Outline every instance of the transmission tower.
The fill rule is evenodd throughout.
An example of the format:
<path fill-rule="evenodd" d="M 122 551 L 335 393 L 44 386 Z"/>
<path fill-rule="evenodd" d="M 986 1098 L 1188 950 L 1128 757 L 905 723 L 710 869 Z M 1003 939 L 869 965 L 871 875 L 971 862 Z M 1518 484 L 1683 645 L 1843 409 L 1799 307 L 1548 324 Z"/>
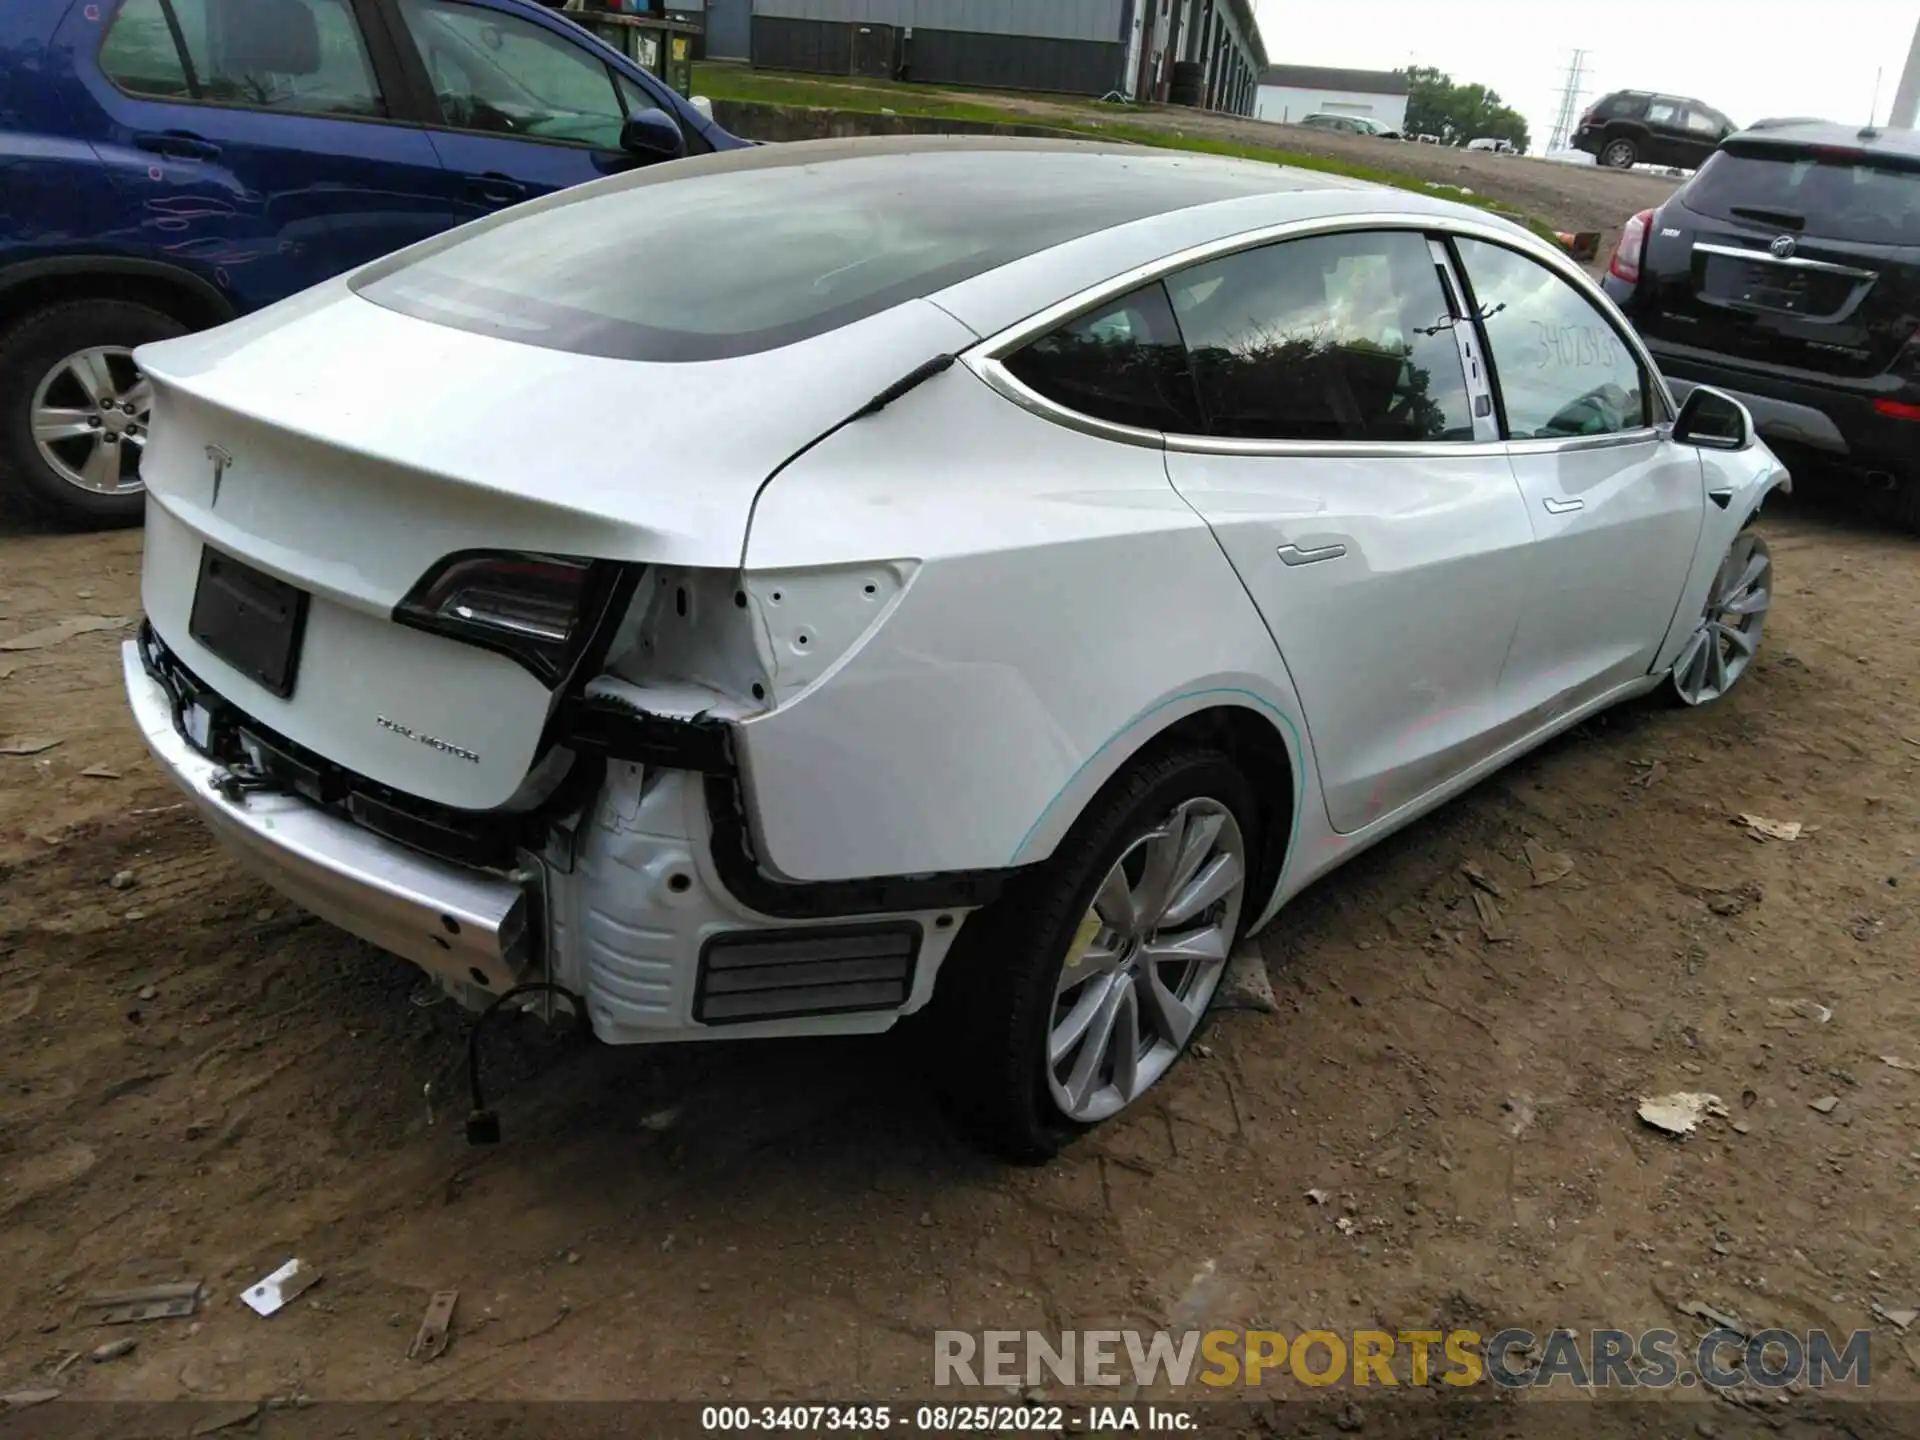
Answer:
<path fill-rule="evenodd" d="M 1584 89 L 1589 51 L 1582 49 L 1572 51 L 1564 84 L 1560 94 L 1560 103 L 1547 148 L 1548 154 L 1559 151 L 1567 147 L 1585 93 Z"/>

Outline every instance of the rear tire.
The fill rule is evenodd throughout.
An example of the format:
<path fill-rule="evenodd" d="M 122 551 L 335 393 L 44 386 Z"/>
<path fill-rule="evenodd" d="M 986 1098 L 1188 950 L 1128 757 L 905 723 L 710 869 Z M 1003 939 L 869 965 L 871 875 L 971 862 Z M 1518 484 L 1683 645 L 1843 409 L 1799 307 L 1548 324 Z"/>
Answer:
<path fill-rule="evenodd" d="M 186 334 L 189 328 L 169 314 L 141 303 L 106 298 L 60 302 L 27 314 L 0 334 L 0 482 L 42 517 L 77 528 L 98 529 L 135 525 L 144 517 L 145 495 L 137 476 L 137 451 L 144 447 L 147 410 L 129 352 L 140 345 Z M 36 438 L 36 412 L 45 432 L 51 416 L 70 415 L 74 434 L 42 441 Z"/>
<path fill-rule="evenodd" d="M 941 1089 L 960 1126 L 985 1147 L 1018 1164 L 1042 1163 L 1084 1132 L 1138 1099 L 1170 1069 L 1196 1033 L 1233 945 L 1253 918 L 1252 878 L 1259 873 L 1259 809 L 1242 770 L 1218 750 L 1186 745 L 1141 757 L 1100 795 L 1047 860 L 966 924 L 943 967 L 932 1018 Z M 1189 917 L 1176 902 L 1127 935 L 1108 932 L 1113 876 L 1147 860 L 1155 836 L 1174 836 L 1173 848 L 1187 855 L 1209 845 L 1188 885 L 1169 884 L 1169 893 L 1196 897 L 1220 858 L 1237 856 L 1240 872 L 1231 889 Z M 1101 994 L 1120 990 L 1114 1033 L 1135 1035 L 1135 1061 L 1122 1072 L 1118 1051 L 1093 1057 L 1076 1116 L 1065 1108 L 1081 1058 L 1100 1030 Z M 1203 932 L 1207 938 L 1190 952 L 1219 956 L 1183 970 L 1181 962 L 1155 959 Z M 1053 1056 L 1081 1003 L 1089 1007 L 1082 1040 Z M 1129 903 L 1154 890 L 1143 872 Z"/>
<path fill-rule="evenodd" d="M 1601 151 L 1600 162 L 1603 166 L 1629 171 L 1640 159 L 1639 148 L 1635 141 L 1625 136 L 1617 136 L 1607 141 Z"/>
<path fill-rule="evenodd" d="M 1881 518 L 1911 533 L 1920 534 L 1920 470 L 1895 478 L 1892 489 L 1876 496 L 1873 507 Z"/>

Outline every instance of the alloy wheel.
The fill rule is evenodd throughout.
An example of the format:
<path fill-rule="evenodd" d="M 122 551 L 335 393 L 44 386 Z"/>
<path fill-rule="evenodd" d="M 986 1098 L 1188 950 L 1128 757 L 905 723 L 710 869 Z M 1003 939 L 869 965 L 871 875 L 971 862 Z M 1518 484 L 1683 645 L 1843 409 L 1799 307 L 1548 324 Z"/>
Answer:
<path fill-rule="evenodd" d="M 1063 961 L 1056 987 L 1047 1041 L 1047 1079 L 1053 1099 L 1064 1116 L 1091 1125 L 1120 1111 L 1155 1083 L 1178 1057 L 1199 1024 L 1224 971 L 1238 928 L 1249 874 L 1245 840 L 1231 810 L 1213 799 L 1195 798 L 1178 805 L 1158 826 L 1129 845 L 1102 881 Z"/>
<path fill-rule="evenodd" d="M 1630 141 L 1621 140 L 1613 142 L 1606 147 L 1603 158 L 1603 163 L 1611 168 L 1628 169 L 1634 165 L 1637 155 L 1635 148 Z"/>
<path fill-rule="evenodd" d="M 99 345 L 69 355 L 48 371 L 34 391 L 30 409 L 32 434 L 40 456 L 55 474 L 76 488 L 100 494 L 123 494 L 140 490 L 139 457 L 146 444 L 152 400 L 151 386 L 135 365 L 129 348 Z"/>
<path fill-rule="evenodd" d="M 1715 575 L 1700 622 L 1674 664 L 1672 675 L 1675 692 L 1686 705 L 1698 706 L 1719 698 L 1743 676 L 1757 654 L 1771 600 L 1771 559 L 1764 539 L 1745 531 L 1735 541 Z"/>

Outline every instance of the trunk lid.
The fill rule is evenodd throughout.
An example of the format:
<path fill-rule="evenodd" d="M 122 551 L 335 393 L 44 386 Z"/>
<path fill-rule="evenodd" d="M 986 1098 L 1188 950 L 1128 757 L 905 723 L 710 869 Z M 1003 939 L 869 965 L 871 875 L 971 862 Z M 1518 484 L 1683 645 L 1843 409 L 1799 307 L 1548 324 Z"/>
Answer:
<path fill-rule="evenodd" d="M 1650 337 L 1760 364 L 1855 378 L 1877 376 L 1893 364 L 1920 322 L 1920 166 L 1902 157 L 1824 146 L 1789 145 L 1749 139 L 1729 143 L 1657 214 L 1651 227 L 1633 309 L 1637 326 Z"/>
<path fill-rule="evenodd" d="M 548 685 L 506 655 L 393 621 L 394 608 L 443 559 L 460 551 L 518 551 L 672 567 L 737 566 L 758 488 L 781 463 L 915 365 L 970 342 L 973 335 L 939 308 L 917 300 L 784 348 L 709 362 L 651 363 L 572 354 L 445 327 L 371 304 L 336 282 L 224 328 L 141 350 L 139 360 L 155 385 L 155 426 L 141 466 L 150 494 L 143 600 L 163 641 L 202 682 L 277 735 L 370 781 L 450 807 L 482 810 L 510 803 L 535 762 L 554 696 Z M 288 693 L 281 694 L 195 611 L 208 554 L 241 562 L 251 608 L 279 581 L 302 596 Z"/>

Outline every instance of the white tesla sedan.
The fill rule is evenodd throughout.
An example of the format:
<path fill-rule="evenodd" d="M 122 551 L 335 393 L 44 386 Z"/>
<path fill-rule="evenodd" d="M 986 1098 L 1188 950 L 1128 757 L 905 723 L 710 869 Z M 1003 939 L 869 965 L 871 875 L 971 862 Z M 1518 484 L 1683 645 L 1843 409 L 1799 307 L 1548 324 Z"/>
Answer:
<path fill-rule="evenodd" d="M 1126 148 L 976 139 L 804 143 L 719 154 L 581 187 L 454 231 L 241 321 L 140 352 L 155 389 L 142 636 L 124 651 L 130 704 L 154 752 L 235 852 L 307 909 L 426 968 L 468 1003 L 559 986 L 610 1043 L 878 1032 L 928 1005 L 962 1107 L 1007 1154 L 1034 1159 L 1140 1098 L 1189 1044 L 1235 944 L 1317 876 L 1595 710 L 1662 687 L 1693 705 L 1721 697 L 1751 665 L 1771 596 L 1768 551 L 1748 522 L 1785 475 L 1736 402 L 1702 388 L 1678 411 L 1645 348 L 1581 270 L 1525 230 L 1461 206 L 1268 166 Z"/>

